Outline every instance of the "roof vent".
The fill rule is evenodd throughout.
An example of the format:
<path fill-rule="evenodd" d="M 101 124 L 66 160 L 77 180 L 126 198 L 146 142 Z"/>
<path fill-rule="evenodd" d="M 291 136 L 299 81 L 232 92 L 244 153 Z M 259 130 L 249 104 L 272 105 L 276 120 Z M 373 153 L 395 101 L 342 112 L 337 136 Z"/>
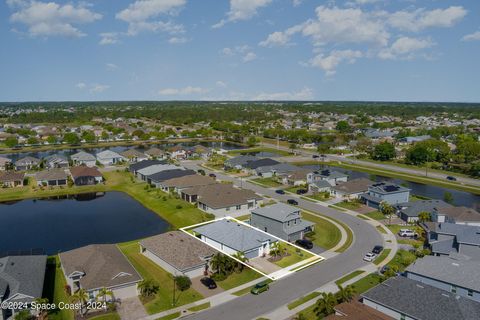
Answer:
<path fill-rule="evenodd" d="M 461 266 L 457 263 L 452 263 L 453 266 Z"/>
<path fill-rule="evenodd" d="M 422 285 L 416 284 L 417 287 L 423 289 L 424 287 Z"/>
<path fill-rule="evenodd" d="M 448 298 L 450 297 L 448 294 L 442 293 L 442 296 L 444 296 Z"/>

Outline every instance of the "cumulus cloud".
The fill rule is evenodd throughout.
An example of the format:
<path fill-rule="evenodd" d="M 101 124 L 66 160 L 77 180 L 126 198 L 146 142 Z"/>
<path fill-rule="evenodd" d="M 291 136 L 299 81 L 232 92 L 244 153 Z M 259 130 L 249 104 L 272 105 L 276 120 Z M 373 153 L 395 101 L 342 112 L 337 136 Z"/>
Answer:
<path fill-rule="evenodd" d="M 397 29 L 412 32 L 417 32 L 427 28 L 438 27 L 451 27 L 464 18 L 468 11 L 461 6 L 452 6 L 445 9 L 441 9 L 427 10 L 422 8 L 411 11 L 399 11 L 391 14 L 388 20 L 389 25 Z"/>
<path fill-rule="evenodd" d="M 223 26 L 229 22 L 234 22 L 242 20 L 246 20 L 250 19 L 257 14 L 259 8 L 265 7 L 270 4 L 273 0 L 230 0 L 230 9 L 227 13 L 227 18 L 223 19 L 216 24 L 211 27 L 215 28 L 219 28 Z"/>
<path fill-rule="evenodd" d="M 137 0 L 131 4 L 125 9 L 116 14 L 116 18 L 128 23 L 128 35 L 135 35 L 143 31 L 175 33 L 179 33 L 184 31 L 184 26 L 170 22 L 159 21 L 155 19 L 162 15 L 175 15 L 185 4 L 187 0 Z"/>
<path fill-rule="evenodd" d="M 110 85 L 102 84 L 92 84 L 90 90 L 90 92 L 95 93 L 101 93 L 105 91 L 110 88 Z"/>
<path fill-rule="evenodd" d="M 10 21 L 14 23 L 24 24 L 27 28 L 28 34 L 34 37 L 67 36 L 68 37 L 81 37 L 87 35 L 75 26 L 78 25 L 91 23 L 102 18 L 102 15 L 92 11 L 83 3 L 76 5 L 70 3 L 62 5 L 55 2 L 26 1 L 16 0 L 10 0 L 6 3 L 15 11 L 10 17 Z"/>
<path fill-rule="evenodd" d="M 479 41 L 480 39 L 480 31 L 476 31 L 476 32 L 469 34 L 468 34 L 463 37 L 462 36 L 462 41 Z"/>
<path fill-rule="evenodd" d="M 84 89 L 86 86 L 87 85 L 83 82 L 80 82 L 78 83 L 74 86 L 80 89 Z"/>
<path fill-rule="evenodd" d="M 252 52 L 249 52 L 242 58 L 243 62 L 249 62 L 255 60 L 257 58 L 256 54 Z"/>
<path fill-rule="evenodd" d="M 335 74 L 337 66 L 342 62 L 353 63 L 359 58 L 364 57 L 363 53 L 357 50 L 335 50 L 326 55 L 322 53 L 317 55 L 309 61 L 309 64 L 314 67 L 317 67 L 323 70 L 327 76 L 331 76 Z"/>
<path fill-rule="evenodd" d="M 258 57 L 257 56 L 250 46 L 246 45 L 237 45 L 239 46 L 231 47 L 226 47 L 220 50 L 220 55 L 224 56 L 225 57 L 235 57 L 233 56 L 241 57 L 241 60 L 246 63 L 254 60 Z"/>
<path fill-rule="evenodd" d="M 199 87 L 187 86 L 188 87 L 180 88 L 167 88 L 159 90 L 158 93 L 160 95 L 172 96 L 175 95 L 187 95 L 202 94 L 208 92 L 208 89 L 203 88 Z"/>
<path fill-rule="evenodd" d="M 106 66 L 107 70 L 114 71 L 118 69 L 119 68 L 116 64 L 112 63 L 108 63 L 104 66 Z"/>
<path fill-rule="evenodd" d="M 415 53 L 423 49 L 430 48 L 436 44 L 430 39 L 422 39 L 407 37 L 400 37 L 389 47 L 381 50 L 378 56 L 382 59 L 411 59 L 415 57 Z"/>
<path fill-rule="evenodd" d="M 104 33 L 100 33 L 99 35 L 101 38 L 99 42 L 100 45 L 111 45 L 119 43 L 119 40 L 120 34 L 116 32 L 106 32 Z"/>
<path fill-rule="evenodd" d="M 252 97 L 251 100 L 312 100 L 314 97 L 313 90 L 307 87 L 306 87 L 302 89 L 302 90 L 294 92 L 286 92 L 264 93 L 260 93 L 257 95 Z"/>
<path fill-rule="evenodd" d="M 183 37 L 171 37 L 168 41 L 169 43 L 174 44 L 182 44 L 187 42 L 188 40 L 187 38 Z"/>

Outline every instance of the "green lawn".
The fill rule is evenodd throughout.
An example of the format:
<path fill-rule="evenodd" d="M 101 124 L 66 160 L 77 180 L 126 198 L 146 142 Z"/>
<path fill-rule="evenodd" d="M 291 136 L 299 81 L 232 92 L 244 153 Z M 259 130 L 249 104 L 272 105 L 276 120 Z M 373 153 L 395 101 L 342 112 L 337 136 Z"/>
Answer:
<path fill-rule="evenodd" d="M 381 263 L 386 259 L 388 255 L 391 251 L 391 249 L 384 249 L 381 253 L 373 262 L 375 265 L 379 265 Z"/>
<path fill-rule="evenodd" d="M 318 292 L 313 292 L 311 293 L 306 295 L 298 299 L 291 303 L 287 306 L 289 310 L 291 310 L 303 304 L 308 301 L 313 299 L 319 296 L 321 294 Z"/>
<path fill-rule="evenodd" d="M 416 258 L 415 254 L 405 250 L 401 249 L 399 250 L 398 250 L 392 261 L 391 261 L 386 265 L 392 266 L 396 266 L 400 272 L 403 272 L 404 270 L 408 265 L 416 260 Z"/>
<path fill-rule="evenodd" d="M 336 220 L 336 222 L 340 224 L 346 231 L 347 235 L 347 239 L 345 243 L 339 248 L 335 251 L 338 252 L 343 252 L 349 248 L 353 242 L 354 239 L 352 230 L 345 224 L 343 222 Z"/>
<path fill-rule="evenodd" d="M 209 308 L 211 306 L 210 302 L 208 302 L 203 304 L 187 309 L 189 310 L 187 311 L 195 312 L 203 310 Z"/>
<path fill-rule="evenodd" d="M 352 285 L 355 289 L 356 293 L 359 294 L 363 293 L 372 288 L 380 283 L 381 277 L 381 276 L 376 273 L 371 273 L 365 277 L 353 283 Z"/>
<path fill-rule="evenodd" d="M 335 225 L 329 221 L 325 219 L 309 213 L 303 212 L 302 214 L 304 219 L 315 223 L 313 235 L 309 237 L 313 243 L 325 249 L 330 249 L 337 245 L 341 239 L 341 233 L 339 229 Z"/>
<path fill-rule="evenodd" d="M 327 193 L 321 192 L 319 193 L 314 194 L 304 197 L 308 200 L 309 198 L 312 199 L 320 201 L 326 201 L 330 199 L 331 198 Z"/>
<path fill-rule="evenodd" d="M 367 217 L 361 214 L 357 215 L 358 218 L 365 220 L 369 220 Z"/>
<path fill-rule="evenodd" d="M 152 314 L 173 308 L 172 304 L 173 292 L 173 276 L 161 268 L 149 259 L 141 254 L 139 244 L 135 242 L 127 242 L 129 243 L 120 244 L 119 246 L 122 251 L 127 257 L 136 269 L 144 279 L 154 279 L 159 285 L 159 290 L 153 299 L 148 301 L 144 305 L 147 313 Z M 176 307 L 200 300 L 204 298 L 192 288 L 191 288 L 183 292 L 176 291 L 177 299 Z"/>
<path fill-rule="evenodd" d="M 376 228 L 379 232 L 383 234 L 387 234 L 387 232 L 382 225 L 378 225 L 377 227 L 376 225 Z"/>
<path fill-rule="evenodd" d="M 235 272 L 228 276 L 225 280 L 221 281 L 217 281 L 217 285 L 219 285 L 222 289 L 227 290 L 237 287 L 241 285 L 262 277 L 262 275 L 252 269 L 248 267 L 245 267 L 242 272 L 238 273 Z"/>
<path fill-rule="evenodd" d="M 336 206 L 347 209 L 351 210 L 355 210 L 361 207 L 362 205 L 362 204 L 356 201 L 341 201 L 343 202 L 336 203 L 335 206 Z"/>
<path fill-rule="evenodd" d="M 94 317 L 88 319 L 95 320 L 119 320 L 121 319 L 117 312 L 113 312 L 111 313 L 110 313 Z"/>
<path fill-rule="evenodd" d="M 308 187 L 301 185 L 303 186 L 292 186 L 285 189 L 284 190 L 288 192 L 290 192 L 296 194 L 297 192 L 297 190 L 304 189 L 308 189 Z"/>
<path fill-rule="evenodd" d="M 278 261 L 272 262 L 275 264 L 283 268 L 289 266 L 307 259 L 313 257 L 313 255 L 304 250 L 299 249 L 291 245 L 288 244 L 283 246 L 283 248 L 286 248 L 289 255 L 287 256 L 282 257 L 282 259 Z"/>
<path fill-rule="evenodd" d="M 251 180 L 255 183 L 257 183 L 267 187 L 278 187 L 283 186 L 282 184 L 272 178 L 256 178 Z"/>
<path fill-rule="evenodd" d="M 349 280 L 354 278 L 359 275 L 365 272 L 366 271 L 361 270 L 357 270 L 341 278 L 334 282 L 338 285 L 341 285 Z"/>
<path fill-rule="evenodd" d="M 54 303 L 58 305 L 59 302 L 70 302 L 69 298 L 65 290 L 66 282 L 61 268 L 60 267 L 60 261 L 58 256 L 50 256 L 48 260 L 44 283 L 43 297 L 47 298 L 49 301 L 49 303 Z M 74 320 L 74 314 L 72 310 L 61 309 L 57 309 L 49 312 L 48 319 L 53 320 Z"/>
<path fill-rule="evenodd" d="M 249 287 L 242 289 L 238 291 L 232 293 L 233 295 L 240 296 L 244 295 L 250 292 L 252 288 L 253 287 Z"/>
<path fill-rule="evenodd" d="M 381 212 L 377 210 L 376 211 L 368 212 L 370 213 L 365 213 L 364 215 L 369 217 L 375 220 L 381 220 L 385 219 L 385 215 Z"/>
<path fill-rule="evenodd" d="M 391 233 L 398 234 L 398 233 L 400 230 L 401 229 L 407 229 L 416 230 L 417 227 L 416 226 L 406 225 L 385 225 L 393 232 Z"/>

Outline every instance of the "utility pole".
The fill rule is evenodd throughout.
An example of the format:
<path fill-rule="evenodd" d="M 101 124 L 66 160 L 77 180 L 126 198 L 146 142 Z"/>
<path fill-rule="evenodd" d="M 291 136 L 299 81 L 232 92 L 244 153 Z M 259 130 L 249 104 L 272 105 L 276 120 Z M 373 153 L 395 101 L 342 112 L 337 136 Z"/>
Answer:
<path fill-rule="evenodd" d="M 280 148 L 280 144 L 279 143 L 280 139 L 279 141 L 279 136 L 277 133 L 277 150 L 281 149 Z"/>
<path fill-rule="evenodd" d="M 175 302 L 176 290 L 176 284 L 175 277 L 173 277 L 173 293 L 172 302 L 172 306 L 175 306 Z"/>

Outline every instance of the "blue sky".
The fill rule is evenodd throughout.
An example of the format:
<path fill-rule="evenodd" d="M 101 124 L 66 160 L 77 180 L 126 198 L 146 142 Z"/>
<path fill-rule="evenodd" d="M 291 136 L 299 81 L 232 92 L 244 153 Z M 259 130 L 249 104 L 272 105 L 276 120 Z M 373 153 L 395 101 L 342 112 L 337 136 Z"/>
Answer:
<path fill-rule="evenodd" d="M 88 1 L 36 0 L 0 0 L 0 101 L 87 100 L 378 100 L 405 101 L 480 101 L 480 1 L 416 0 L 357 0 L 335 1 L 287 0 L 95 0 Z"/>

